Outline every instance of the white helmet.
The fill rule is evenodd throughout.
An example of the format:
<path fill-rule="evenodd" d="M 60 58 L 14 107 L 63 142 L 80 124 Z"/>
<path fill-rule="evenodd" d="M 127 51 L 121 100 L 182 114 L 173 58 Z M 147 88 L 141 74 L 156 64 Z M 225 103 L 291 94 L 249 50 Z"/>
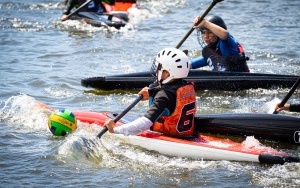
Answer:
<path fill-rule="evenodd" d="M 186 54 L 182 51 L 176 48 L 166 48 L 162 50 L 156 56 L 151 69 L 151 72 L 155 74 L 159 82 L 163 83 L 161 84 L 165 84 L 167 83 L 173 79 L 177 79 L 187 77 L 189 72 L 189 64 L 188 62 L 189 60 Z M 162 73 L 164 70 L 168 71 L 170 75 L 167 79 L 161 81 Z"/>

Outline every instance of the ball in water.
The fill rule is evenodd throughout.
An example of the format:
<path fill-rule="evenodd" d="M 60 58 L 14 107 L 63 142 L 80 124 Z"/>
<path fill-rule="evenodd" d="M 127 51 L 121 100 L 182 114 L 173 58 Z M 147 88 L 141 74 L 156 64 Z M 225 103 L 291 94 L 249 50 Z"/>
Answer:
<path fill-rule="evenodd" d="M 65 109 L 63 110 L 58 110 L 52 113 L 50 117 L 49 116 L 48 124 L 50 131 L 56 136 L 64 136 L 75 131 L 77 127 L 77 121 L 75 115 L 70 111 Z"/>

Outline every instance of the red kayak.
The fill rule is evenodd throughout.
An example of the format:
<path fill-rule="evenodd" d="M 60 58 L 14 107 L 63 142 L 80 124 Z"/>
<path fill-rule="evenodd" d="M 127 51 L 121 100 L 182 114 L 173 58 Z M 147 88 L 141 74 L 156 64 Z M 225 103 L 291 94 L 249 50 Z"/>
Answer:
<path fill-rule="evenodd" d="M 291 156 L 282 151 L 278 151 L 270 147 L 263 146 L 260 144 L 250 144 L 245 141 L 242 143 L 238 143 L 225 138 L 197 134 L 197 136 L 186 139 L 176 138 L 164 135 L 160 133 L 149 130 L 135 136 L 126 136 L 115 134 L 114 135 L 122 138 L 124 142 L 144 148 L 148 150 L 152 150 L 167 155 L 172 156 L 192 158 L 196 159 L 213 160 L 243 161 L 246 162 L 256 162 L 272 164 L 283 164 L 286 162 L 300 162 L 299 157 Z M 103 126 L 104 122 L 109 118 L 114 118 L 114 114 L 107 112 L 79 111 L 73 111 L 76 117 L 76 119 L 82 122 Z M 120 126 L 127 121 L 123 118 L 115 125 Z"/>

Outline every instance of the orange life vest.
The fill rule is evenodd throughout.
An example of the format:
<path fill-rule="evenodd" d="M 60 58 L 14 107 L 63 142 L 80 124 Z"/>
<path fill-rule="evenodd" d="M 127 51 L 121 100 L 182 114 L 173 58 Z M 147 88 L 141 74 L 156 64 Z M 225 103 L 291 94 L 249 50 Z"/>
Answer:
<path fill-rule="evenodd" d="M 190 84 L 188 84 L 177 89 L 176 94 L 176 104 L 174 112 L 169 116 L 161 116 L 160 119 L 153 124 L 152 129 L 154 131 L 160 132 L 169 135 L 178 137 L 189 136 L 193 135 L 194 127 L 194 117 L 196 113 L 196 95 L 194 87 L 194 85 Z"/>

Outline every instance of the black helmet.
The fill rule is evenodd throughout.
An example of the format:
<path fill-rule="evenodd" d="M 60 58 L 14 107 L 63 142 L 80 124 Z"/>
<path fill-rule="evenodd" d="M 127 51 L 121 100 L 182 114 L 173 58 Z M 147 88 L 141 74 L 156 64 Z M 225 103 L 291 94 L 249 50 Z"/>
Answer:
<path fill-rule="evenodd" d="M 217 16 L 211 16 L 209 17 L 205 20 L 209 20 L 208 21 L 217 25 L 225 29 L 226 31 L 227 29 L 227 27 L 224 21 L 221 17 Z M 208 28 L 202 27 L 200 29 L 201 31 L 206 29 Z"/>

